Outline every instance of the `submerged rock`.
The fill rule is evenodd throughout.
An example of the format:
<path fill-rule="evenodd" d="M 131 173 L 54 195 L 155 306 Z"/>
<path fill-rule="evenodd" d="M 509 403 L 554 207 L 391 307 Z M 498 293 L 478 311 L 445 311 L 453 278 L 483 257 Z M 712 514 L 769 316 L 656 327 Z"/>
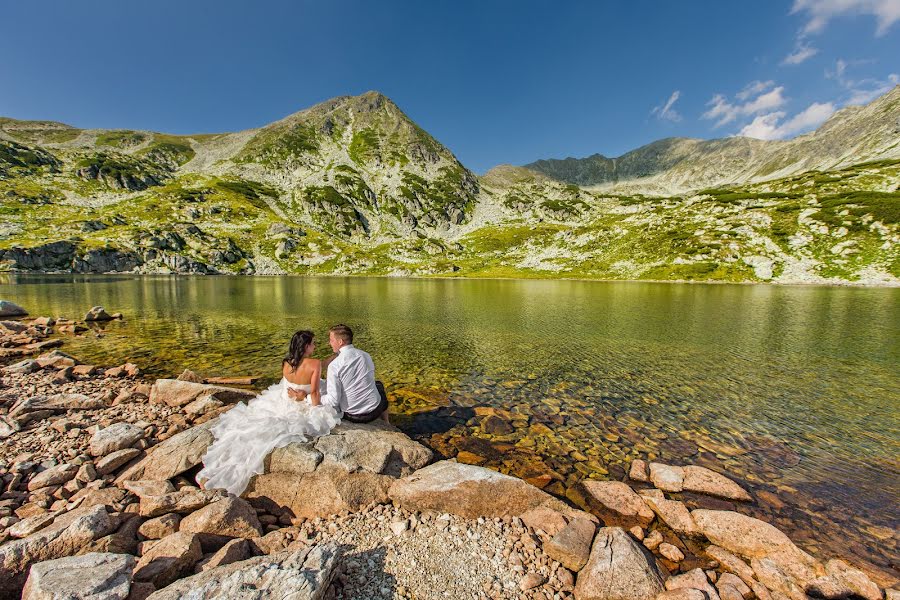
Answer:
<path fill-rule="evenodd" d="M 27 316 L 28 312 L 22 307 L 10 301 L 0 300 L 0 317 L 12 317 Z"/>
<path fill-rule="evenodd" d="M 626 483 L 615 481 L 584 480 L 567 494 L 570 499 L 580 506 L 601 518 L 607 526 L 621 526 L 630 528 L 635 525 L 646 527 L 654 520 L 655 516 L 653 511 L 637 493 Z"/>

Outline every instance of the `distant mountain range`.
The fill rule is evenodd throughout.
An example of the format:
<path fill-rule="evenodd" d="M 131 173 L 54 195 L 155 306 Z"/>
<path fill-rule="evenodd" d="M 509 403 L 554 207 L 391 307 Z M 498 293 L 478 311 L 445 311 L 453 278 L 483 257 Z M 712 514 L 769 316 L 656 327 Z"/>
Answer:
<path fill-rule="evenodd" d="M 407 117 L 390 99 L 376 92 L 326 101 L 259 129 L 231 133 L 184 136 L 133 130 L 84 130 L 55 122 L 0 119 L 0 269 L 29 271 L 356 274 L 810 282 L 898 284 L 897 186 L 900 181 L 900 86 L 865 107 L 845 107 L 814 132 L 788 141 L 766 141 L 737 137 L 715 140 L 663 139 L 616 158 L 546 159 L 521 167 L 502 165 L 478 178 L 445 147 Z"/>

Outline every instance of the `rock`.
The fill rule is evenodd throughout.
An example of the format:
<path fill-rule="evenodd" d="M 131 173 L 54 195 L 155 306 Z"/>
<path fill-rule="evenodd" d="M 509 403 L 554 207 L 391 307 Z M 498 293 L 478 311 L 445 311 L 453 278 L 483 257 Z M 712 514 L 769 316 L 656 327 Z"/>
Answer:
<path fill-rule="evenodd" d="M 642 496 L 646 503 L 659 517 L 664 522 L 676 533 L 692 536 L 698 535 L 700 531 L 689 511 L 682 502 L 656 498 L 650 495 L 646 496 Z"/>
<path fill-rule="evenodd" d="M 274 554 L 285 550 L 292 542 L 292 535 L 290 538 L 287 530 L 283 529 L 276 529 L 261 537 L 254 538 L 250 540 L 251 548 L 255 554 Z"/>
<path fill-rule="evenodd" d="M 808 584 L 806 592 L 817 597 L 825 598 L 829 600 L 857 596 L 869 600 L 881 600 L 881 593 L 877 585 L 869 579 L 867 575 L 861 571 L 852 567 L 842 560 L 832 559 L 827 562 L 825 567 L 827 575 L 815 579 Z"/>
<path fill-rule="evenodd" d="M 752 501 L 752 497 L 741 487 L 730 479 L 709 469 L 698 466 L 687 466 L 682 469 L 684 474 L 683 485 L 683 490 L 735 500 L 744 501 Z"/>
<path fill-rule="evenodd" d="M 389 501 L 388 490 L 396 478 L 408 475 L 429 462 L 432 452 L 382 420 L 368 424 L 342 423 L 329 434 L 312 442 L 292 444 L 272 452 L 265 460 L 265 473 L 252 478 L 244 495 L 249 498 L 263 497 L 290 510 L 295 517 L 310 518 L 335 514 L 344 510 L 358 511 L 373 502 L 384 503 Z"/>
<path fill-rule="evenodd" d="M 795 561 L 815 570 L 824 570 L 813 558 L 795 546 L 788 537 L 774 526 L 757 519 L 731 511 L 723 511 L 696 509 L 691 514 L 703 534 L 714 544 L 729 551 L 748 558 L 761 558 L 777 556 L 782 560 Z"/>
<path fill-rule="evenodd" d="M 549 556 L 573 572 L 578 572 L 584 567 L 589 558 L 596 528 L 594 523 L 586 519 L 576 518 L 544 544 L 544 552 Z"/>
<path fill-rule="evenodd" d="M 752 558 L 750 562 L 756 577 L 764 586 L 774 593 L 782 594 L 792 600 L 808 600 L 804 591 L 807 582 L 811 582 L 814 578 L 810 573 L 805 576 L 795 577 L 790 568 L 785 568 L 786 562 L 765 558 Z"/>
<path fill-rule="evenodd" d="M 164 481 L 172 478 L 200 464 L 207 449 L 214 440 L 214 435 L 208 430 L 214 425 L 215 421 L 208 421 L 171 437 L 151 448 L 142 460 L 122 474 L 117 481 L 153 480 Z"/>
<path fill-rule="evenodd" d="M 685 559 L 684 554 L 674 545 L 667 543 L 661 543 L 657 549 L 661 556 L 669 560 L 676 563 Z"/>
<path fill-rule="evenodd" d="M 665 581 L 665 586 L 667 590 L 672 590 L 689 588 L 699 590 L 706 594 L 708 600 L 720 600 L 717 592 L 709 582 L 705 574 L 702 569 L 696 568 L 686 573 L 671 577 Z"/>
<path fill-rule="evenodd" d="M 635 493 L 629 485 L 619 481 L 600 481 L 586 479 L 576 486 L 568 497 L 580 506 L 601 518 L 606 526 L 621 526 L 629 528 L 635 525 L 648 526 L 654 519 L 654 513 L 641 497 Z"/>
<path fill-rule="evenodd" d="M 90 443 L 90 453 L 94 456 L 104 456 L 113 452 L 131 447 L 145 435 L 143 428 L 137 426 L 130 423 L 119 422 L 98 431 L 92 436 Z"/>
<path fill-rule="evenodd" d="M 207 570 L 179 581 L 152 594 L 148 600 L 180 600 L 187 597 L 198 600 L 229 600 L 237 598 L 280 598 L 294 600 L 322 600 L 332 579 L 339 559 L 339 549 L 332 545 L 319 545 L 312 548 L 304 548 L 294 551 L 286 551 L 273 555 L 254 558 Z M 253 596 L 248 596 L 248 590 L 254 590 Z"/>
<path fill-rule="evenodd" d="M 117 517 L 126 521 L 112 534 L 99 538 L 90 544 L 81 549 L 78 554 L 81 555 L 92 552 L 106 552 L 120 554 L 137 554 L 138 541 L 137 536 L 137 531 L 141 523 L 141 519 L 137 515 L 129 513 L 119 514 Z"/>
<path fill-rule="evenodd" d="M 219 498 L 222 492 L 214 490 L 201 490 L 194 488 L 187 488 L 159 496 L 149 496 L 141 497 L 139 507 L 139 514 L 144 517 L 154 517 L 173 512 L 187 514 L 200 509 Z"/>
<path fill-rule="evenodd" d="M 518 516 L 538 507 L 549 507 L 564 514 L 570 511 L 563 503 L 537 488 L 519 479 L 481 467 L 446 460 L 429 465 L 404 478 L 396 480 L 390 487 L 389 497 L 408 511 L 434 511 L 454 514 L 467 518 Z"/>
<path fill-rule="evenodd" d="M 723 548 L 713 545 L 709 545 L 705 551 L 709 557 L 718 562 L 723 570 L 735 575 L 750 586 L 754 580 L 754 576 L 752 568 L 741 559 Z"/>
<path fill-rule="evenodd" d="M 23 538 L 28 536 L 51 524 L 56 517 L 56 513 L 44 513 L 22 519 L 10 527 L 8 530 L 9 535 L 15 538 Z"/>
<path fill-rule="evenodd" d="M 233 563 L 246 560 L 252 557 L 252 551 L 250 546 L 250 542 L 244 539 L 235 539 L 230 541 L 212 555 L 198 564 L 197 572 L 202 572 Z"/>
<path fill-rule="evenodd" d="M 75 477 L 79 467 L 73 464 L 64 463 L 47 469 L 34 475 L 28 484 L 28 490 L 31 491 L 45 487 L 64 484 Z"/>
<path fill-rule="evenodd" d="M 187 405 L 201 396 L 212 396 L 222 402 L 227 404 L 254 398 L 257 394 L 253 391 L 227 387 L 210 385 L 172 379 L 160 379 L 155 382 L 151 389 L 150 402 L 158 404 L 165 404 L 169 406 L 176 407 Z"/>
<path fill-rule="evenodd" d="M 399 536 L 406 532 L 409 528 L 409 521 L 405 519 L 404 520 L 392 522 L 390 525 L 390 527 L 395 536 Z"/>
<path fill-rule="evenodd" d="M 629 470 L 629 478 L 636 481 L 645 482 L 650 482 L 648 466 L 646 462 L 642 460 L 633 460 Z"/>
<path fill-rule="evenodd" d="M 528 511 L 520 515 L 521 520 L 529 527 L 536 530 L 542 530 L 550 536 L 554 536 L 567 526 L 569 520 L 561 512 L 545 507 L 539 507 Z"/>
<path fill-rule="evenodd" d="M 158 517 L 150 519 L 142 523 L 137 531 L 141 535 L 150 540 L 161 539 L 178 531 L 181 518 L 177 513 L 169 513 Z"/>
<path fill-rule="evenodd" d="M 118 469 L 141 455 L 141 450 L 134 448 L 128 448 L 108 454 L 96 462 L 96 470 L 101 475 L 107 475 L 112 473 Z"/>
<path fill-rule="evenodd" d="M 634 526 L 627 531 L 638 541 L 643 541 L 645 537 L 644 529 L 639 526 Z"/>
<path fill-rule="evenodd" d="M 96 306 L 91 308 L 85 316 L 83 320 L 87 322 L 98 321 L 108 321 L 114 318 L 106 312 L 102 306 Z"/>
<path fill-rule="evenodd" d="M 546 578 L 538 573 L 530 573 L 521 579 L 519 587 L 521 591 L 526 591 L 538 587 L 546 582 Z"/>
<path fill-rule="evenodd" d="M 136 480 L 138 481 L 127 481 L 123 482 L 123 488 L 131 492 L 140 498 L 147 496 L 160 496 L 175 491 L 174 486 L 168 481 Z"/>
<path fill-rule="evenodd" d="M 653 530 L 643 539 L 642 543 L 648 550 L 653 551 L 657 549 L 659 545 L 663 542 L 663 537 L 661 533 L 657 530 Z"/>
<path fill-rule="evenodd" d="M 481 427 L 484 432 L 491 435 L 505 435 L 513 432 L 514 430 L 513 426 L 508 422 L 496 415 L 489 415 L 482 420 Z"/>
<path fill-rule="evenodd" d="M 28 312 L 20 306 L 10 301 L 0 300 L 0 317 L 19 317 L 28 315 Z"/>
<path fill-rule="evenodd" d="M 42 368 L 38 361 L 31 359 L 26 359 L 9 366 L 4 367 L 3 371 L 9 373 L 29 374 L 38 371 Z"/>
<path fill-rule="evenodd" d="M 684 471 L 682 467 L 672 466 L 659 463 L 650 463 L 649 467 L 650 471 L 650 480 L 654 486 L 661 490 L 669 492 L 679 492 L 683 491 Z"/>
<path fill-rule="evenodd" d="M 51 411 L 53 413 L 59 413 L 74 410 L 92 410 L 105 408 L 109 405 L 107 401 L 99 398 L 93 398 L 79 393 L 63 393 L 50 396 L 34 396 L 18 402 L 10 409 L 9 417 L 14 417 L 31 412 Z"/>
<path fill-rule="evenodd" d="M 162 588 L 190 572 L 194 565 L 202 556 L 201 544 L 196 534 L 184 532 L 178 532 L 165 537 L 155 543 L 145 552 L 136 565 L 133 578 L 137 581 L 144 581 L 152 583 L 157 589 Z"/>
<path fill-rule="evenodd" d="M 36 563 L 32 566 L 22 595 L 23 600 L 50 600 L 73 599 L 110 600 L 125 600 L 129 595 L 135 558 L 127 554 L 91 553 L 80 556 L 68 557 Z"/>
<path fill-rule="evenodd" d="M 24 584 L 29 567 L 34 563 L 74 555 L 85 545 L 98 538 L 111 533 L 115 526 L 103 506 L 97 506 L 89 509 L 73 511 L 59 518 L 51 525 L 23 539 L 11 541 L 0 546 L 0 596 L 17 594 Z"/>
<path fill-rule="evenodd" d="M 231 537 L 250 538 L 262 536 L 262 527 L 253 508 L 248 502 L 233 495 L 229 495 L 211 503 L 182 519 L 179 530 L 183 532 L 200 533 L 205 533 Z"/>
<path fill-rule="evenodd" d="M 705 594 L 699 590 L 691 588 L 679 588 L 681 589 L 668 590 L 661 593 L 657 596 L 657 600 L 709 600 L 706 594 Z"/>
<path fill-rule="evenodd" d="M 722 600 L 745 600 L 752 596 L 752 589 L 739 577 L 732 573 L 723 573 L 718 578 L 716 585 Z M 734 592 L 726 591 L 726 588 L 731 588 Z M 734 597 L 735 592 L 739 597 Z"/>
<path fill-rule="evenodd" d="M 203 383 L 204 381 L 202 377 L 201 377 L 193 371 L 186 368 L 177 378 L 178 381 L 184 381 L 196 383 Z"/>
<path fill-rule="evenodd" d="M 203 395 L 183 407 L 183 411 L 187 416 L 195 417 L 214 411 L 226 405 L 213 396 Z"/>
<path fill-rule="evenodd" d="M 604 527 L 599 530 L 595 538 L 588 563 L 578 575 L 574 592 L 575 600 L 653 600 L 663 589 L 663 581 L 653 559 L 648 559 L 644 552 L 625 531 L 617 527 Z"/>

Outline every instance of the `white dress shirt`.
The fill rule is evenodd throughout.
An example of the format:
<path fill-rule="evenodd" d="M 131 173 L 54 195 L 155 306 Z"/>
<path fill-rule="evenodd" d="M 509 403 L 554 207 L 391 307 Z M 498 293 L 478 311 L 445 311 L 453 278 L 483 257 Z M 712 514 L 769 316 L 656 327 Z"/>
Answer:
<path fill-rule="evenodd" d="M 374 364 L 370 355 L 350 344 L 341 347 L 338 355 L 327 368 L 327 377 L 326 394 L 320 397 L 321 404 L 330 406 L 340 411 L 355 415 L 369 413 L 377 408 L 381 399 L 375 384 Z"/>

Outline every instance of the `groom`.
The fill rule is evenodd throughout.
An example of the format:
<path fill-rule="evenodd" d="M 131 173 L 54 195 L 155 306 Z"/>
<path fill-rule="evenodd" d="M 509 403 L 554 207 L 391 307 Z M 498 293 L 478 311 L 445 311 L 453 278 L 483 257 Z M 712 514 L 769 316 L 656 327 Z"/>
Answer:
<path fill-rule="evenodd" d="M 348 326 L 340 324 L 329 328 L 329 342 L 335 353 L 332 357 L 323 361 L 323 367 L 327 367 L 327 378 L 326 393 L 320 397 L 321 405 L 328 405 L 344 413 L 342 419 L 356 423 L 367 423 L 379 418 L 388 421 L 388 404 L 385 390 L 381 382 L 375 380 L 373 360 L 368 353 L 353 346 L 353 332 Z M 290 389 L 288 393 L 292 397 L 303 400 L 308 392 Z"/>

